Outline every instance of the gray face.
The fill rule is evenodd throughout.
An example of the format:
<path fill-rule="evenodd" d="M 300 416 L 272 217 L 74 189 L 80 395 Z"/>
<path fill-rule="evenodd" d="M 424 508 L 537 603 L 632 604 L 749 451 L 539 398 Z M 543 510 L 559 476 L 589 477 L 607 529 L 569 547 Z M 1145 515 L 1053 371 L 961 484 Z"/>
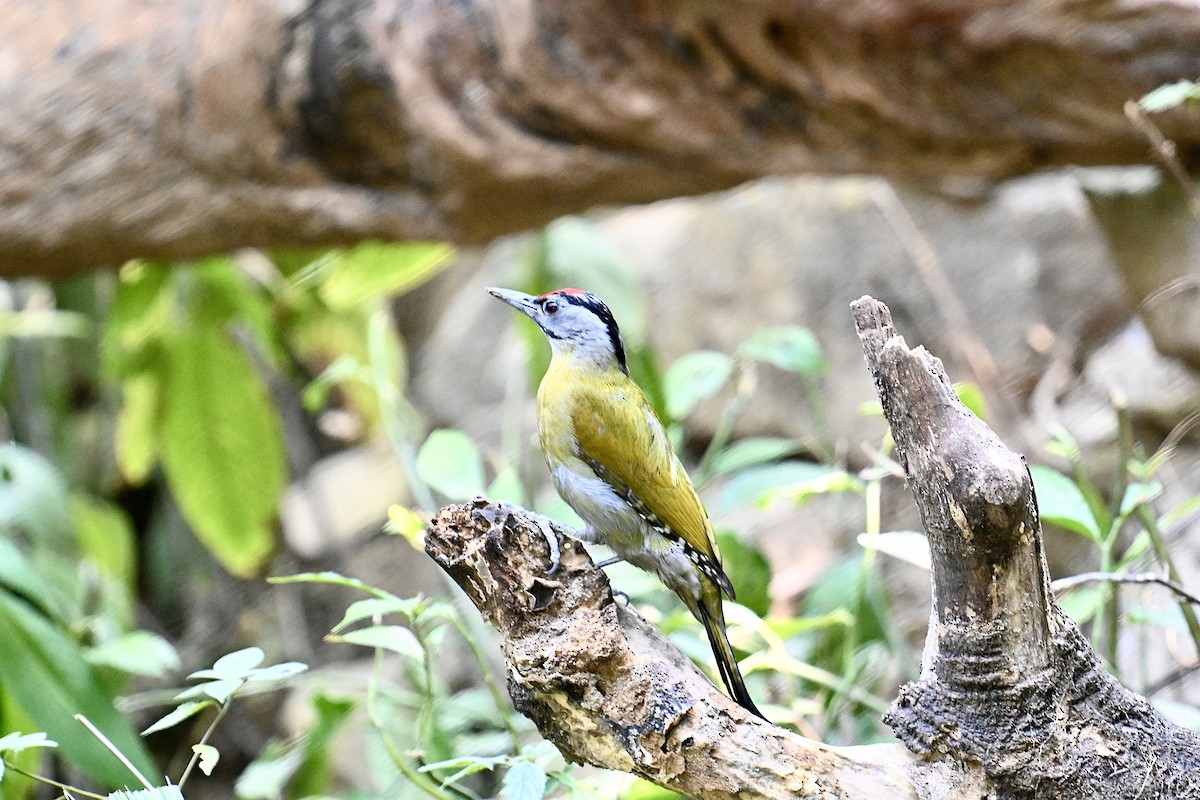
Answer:
<path fill-rule="evenodd" d="M 596 295 L 572 289 L 556 291 L 540 297 L 536 297 L 512 290 L 488 287 L 489 293 L 523 312 L 537 323 L 549 339 L 554 352 L 568 354 L 600 363 L 614 360 L 625 370 L 625 354 L 617 326 L 606 305 Z"/>

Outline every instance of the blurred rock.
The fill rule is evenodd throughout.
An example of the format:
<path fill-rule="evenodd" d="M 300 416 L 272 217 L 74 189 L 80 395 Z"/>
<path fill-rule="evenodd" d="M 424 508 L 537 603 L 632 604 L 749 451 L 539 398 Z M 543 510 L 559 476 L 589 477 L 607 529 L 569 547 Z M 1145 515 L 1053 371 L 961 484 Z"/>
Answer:
<path fill-rule="evenodd" d="M 1140 170 L 1097 170 L 1085 174 L 1084 186 L 1096 217 L 1109 242 L 1116 263 L 1160 353 L 1185 360 L 1195 369 L 1200 370 L 1200 223 L 1197 219 L 1200 205 L 1185 192 L 1174 179 L 1148 166 Z"/>
<path fill-rule="evenodd" d="M 365 531 L 378 531 L 387 516 L 388 506 L 403 501 L 405 481 L 401 470 L 390 449 L 381 445 L 351 448 L 321 459 L 303 478 L 289 486 L 280 505 L 284 538 L 290 550 L 306 560 L 318 559 L 343 546 Z"/>

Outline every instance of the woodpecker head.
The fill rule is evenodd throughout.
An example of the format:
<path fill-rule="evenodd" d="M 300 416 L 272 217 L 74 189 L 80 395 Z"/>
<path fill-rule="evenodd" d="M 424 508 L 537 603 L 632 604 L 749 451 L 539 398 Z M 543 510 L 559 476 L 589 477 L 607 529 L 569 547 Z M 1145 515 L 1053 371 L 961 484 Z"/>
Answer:
<path fill-rule="evenodd" d="M 596 295 L 580 289 L 564 288 L 537 297 L 511 290 L 489 286 L 488 292 L 529 316 L 546 334 L 555 353 L 585 358 L 601 365 L 613 362 L 623 371 L 627 372 L 625 352 L 617 324 L 606 304 Z"/>

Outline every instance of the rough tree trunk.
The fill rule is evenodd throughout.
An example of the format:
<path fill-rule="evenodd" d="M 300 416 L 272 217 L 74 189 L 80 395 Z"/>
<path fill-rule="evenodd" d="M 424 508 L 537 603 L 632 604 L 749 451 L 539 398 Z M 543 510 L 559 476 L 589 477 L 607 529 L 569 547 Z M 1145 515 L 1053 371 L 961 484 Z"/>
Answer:
<path fill-rule="evenodd" d="M 929 180 L 953 175 L 993 180 L 1062 164 L 1118 164 L 1150 160 L 1150 148 L 1123 116 L 1122 104 L 1163 83 L 1200 75 L 1200 17 L 1193 2 L 1086 0 L 835 0 L 575 0 L 571 2 L 347 0 L 3 0 L 0 32 L 0 274 L 60 274 L 135 257 L 184 257 L 245 246 L 332 244 L 376 237 L 482 240 L 599 204 L 633 202 L 720 189 L 766 173 L 862 171 Z M 1157 119 L 1189 162 L 1200 144 L 1195 112 L 1180 110 Z"/>
<path fill-rule="evenodd" d="M 895 334 L 886 306 L 866 297 L 853 305 L 855 322 L 932 548 L 934 604 L 921 679 L 903 688 L 887 718 L 903 744 L 833 749 L 758 720 L 727 699 L 660 634 L 630 609 L 613 602 L 607 579 L 580 548 L 569 549 L 560 572 L 547 577 L 548 547 L 540 531 L 520 509 L 482 501 L 443 509 L 427 531 L 426 548 L 503 635 L 513 703 L 570 759 L 631 772 L 698 798 L 813 798 L 959 800 L 970 798 L 1200 798 L 1200 737 L 1167 722 L 1103 671 L 1089 644 L 1051 596 L 1032 482 L 1023 462 L 959 402 L 938 360 Z"/>

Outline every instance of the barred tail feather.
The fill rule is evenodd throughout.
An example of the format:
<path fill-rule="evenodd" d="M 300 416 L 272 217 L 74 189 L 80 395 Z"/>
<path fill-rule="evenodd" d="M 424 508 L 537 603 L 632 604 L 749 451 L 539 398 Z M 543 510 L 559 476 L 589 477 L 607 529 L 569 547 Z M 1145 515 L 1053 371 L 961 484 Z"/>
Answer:
<path fill-rule="evenodd" d="M 727 636 L 722 604 L 719 592 L 712 592 L 712 601 L 702 597 L 696 604 L 698 612 L 697 616 L 704 627 L 723 681 L 732 699 L 748 711 L 765 720 L 765 716 L 756 706 L 748 691 Z"/>

